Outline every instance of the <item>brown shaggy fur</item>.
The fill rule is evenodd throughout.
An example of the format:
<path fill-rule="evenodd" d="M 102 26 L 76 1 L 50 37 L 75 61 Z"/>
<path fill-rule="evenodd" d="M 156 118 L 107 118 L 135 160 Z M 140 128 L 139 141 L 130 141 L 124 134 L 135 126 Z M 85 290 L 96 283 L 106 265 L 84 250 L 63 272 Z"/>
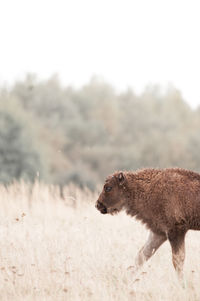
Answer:
<path fill-rule="evenodd" d="M 185 253 L 185 245 L 184 241 L 186 232 L 190 229 L 195 230 L 200 230 L 200 174 L 190 171 L 178 168 L 170 168 L 168 169 L 145 169 L 134 172 L 117 172 L 107 178 L 103 190 L 100 195 L 96 205 L 97 209 L 103 214 L 108 213 L 113 214 L 120 211 L 121 209 L 125 209 L 128 215 L 134 216 L 145 224 L 150 229 L 150 234 L 146 243 L 140 251 L 137 256 L 134 268 L 136 272 L 141 267 L 143 263 L 151 257 L 164 241 L 169 240 L 172 248 L 172 261 L 180 279 L 183 279 L 183 268 Z"/>

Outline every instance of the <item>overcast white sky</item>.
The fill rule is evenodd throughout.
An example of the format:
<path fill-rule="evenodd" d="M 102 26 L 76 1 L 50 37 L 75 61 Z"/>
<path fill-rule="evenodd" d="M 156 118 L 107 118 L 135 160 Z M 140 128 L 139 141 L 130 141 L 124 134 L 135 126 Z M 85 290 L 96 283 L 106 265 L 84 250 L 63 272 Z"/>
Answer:
<path fill-rule="evenodd" d="M 7 82 L 11 83 L 18 78 L 23 78 L 27 72 L 37 73 L 40 78 L 46 78 L 57 72 L 64 83 L 79 86 L 85 84 L 94 74 L 102 76 L 118 89 L 123 89 L 129 86 L 139 93 L 148 83 L 157 83 L 165 86 L 169 83 L 174 84 L 182 93 L 185 99 L 193 106 L 200 104 L 200 0 L 195 0 L 76 0 L 0 0 L 0 84 Z"/>

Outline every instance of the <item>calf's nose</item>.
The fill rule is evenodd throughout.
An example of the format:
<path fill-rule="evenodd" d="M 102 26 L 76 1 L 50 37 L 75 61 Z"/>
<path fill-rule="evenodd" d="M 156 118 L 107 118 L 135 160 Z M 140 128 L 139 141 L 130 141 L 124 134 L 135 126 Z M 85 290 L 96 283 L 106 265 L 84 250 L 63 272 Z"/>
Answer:
<path fill-rule="evenodd" d="M 99 210 L 101 206 L 101 204 L 97 199 L 96 205 L 95 203 L 95 207 Z"/>
<path fill-rule="evenodd" d="M 101 202 L 97 201 L 95 206 L 102 214 L 106 214 L 107 213 L 107 209 Z"/>

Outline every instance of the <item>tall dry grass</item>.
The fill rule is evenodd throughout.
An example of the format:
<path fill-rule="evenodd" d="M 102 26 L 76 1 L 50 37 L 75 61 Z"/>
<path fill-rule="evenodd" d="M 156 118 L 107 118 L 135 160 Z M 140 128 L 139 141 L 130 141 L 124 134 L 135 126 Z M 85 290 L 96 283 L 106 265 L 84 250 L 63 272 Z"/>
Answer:
<path fill-rule="evenodd" d="M 66 187 L 64 191 L 65 200 L 60 199 L 58 187 L 48 186 L 36 182 L 32 190 L 24 182 L 16 183 L 7 188 L 0 186 L 0 296 L 0 300 L 90 300 L 106 301 L 117 300 L 180 300 L 200 300 L 200 232 L 189 232 L 186 239 L 186 246 L 187 256 L 185 266 L 185 273 L 188 287 L 184 290 L 179 287 L 171 262 L 171 253 L 169 244 L 165 243 L 144 267 L 137 280 L 133 282 L 131 274 L 127 271 L 127 267 L 131 265 L 138 250 L 144 242 L 148 234 L 147 230 L 141 225 L 123 213 L 116 216 L 102 215 L 93 207 L 97 196 L 86 190 L 82 191 L 72 186 Z"/>

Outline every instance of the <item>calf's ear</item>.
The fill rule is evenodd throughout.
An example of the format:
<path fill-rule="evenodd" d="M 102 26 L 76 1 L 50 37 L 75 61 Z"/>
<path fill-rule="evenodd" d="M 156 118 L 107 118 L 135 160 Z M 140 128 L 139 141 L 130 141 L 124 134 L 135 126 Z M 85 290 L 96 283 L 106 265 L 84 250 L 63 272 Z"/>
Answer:
<path fill-rule="evenodd" d="M 119 184 L 119 185 L 123 185 L 125 181 L 125 177 L 123 173 L 124 172 L 119 172 L 118 176 L 117 176 Z"/>

